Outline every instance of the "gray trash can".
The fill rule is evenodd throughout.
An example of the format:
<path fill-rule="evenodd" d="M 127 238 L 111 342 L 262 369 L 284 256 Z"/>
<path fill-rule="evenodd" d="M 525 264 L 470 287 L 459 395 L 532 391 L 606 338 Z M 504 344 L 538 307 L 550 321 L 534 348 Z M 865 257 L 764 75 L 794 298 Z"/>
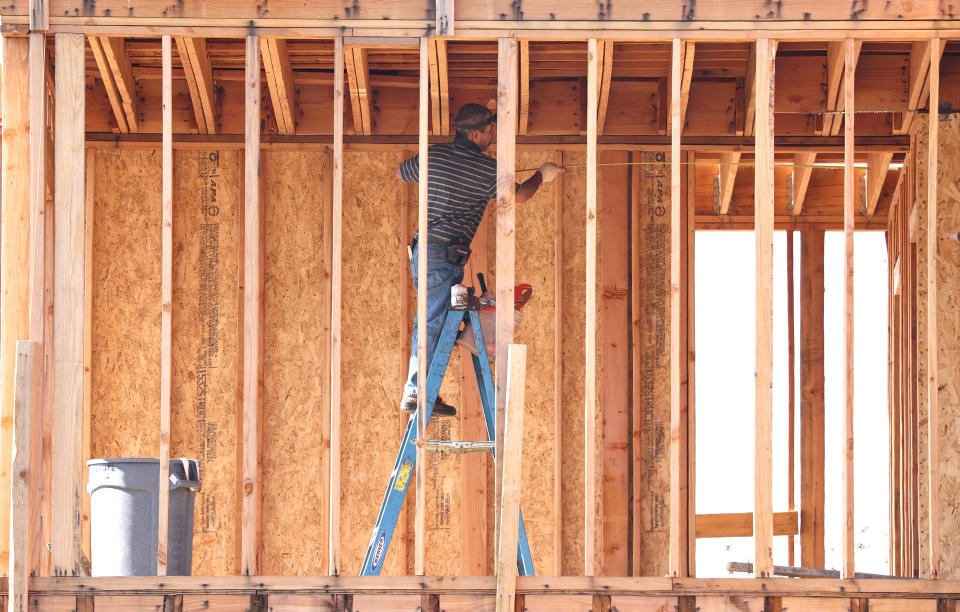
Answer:
<path fill-rule="evenodd" d="M 155 576 L 157 563 L 159 458 L 105 458 L 88 460 L 89 475 L 87 489 L 90 495 L 92 576 Z M 167 575 L 191 575 L 193 522 L 196 491 L 200 489 L 198 461 L 190 459 L 170 459 Z"/>

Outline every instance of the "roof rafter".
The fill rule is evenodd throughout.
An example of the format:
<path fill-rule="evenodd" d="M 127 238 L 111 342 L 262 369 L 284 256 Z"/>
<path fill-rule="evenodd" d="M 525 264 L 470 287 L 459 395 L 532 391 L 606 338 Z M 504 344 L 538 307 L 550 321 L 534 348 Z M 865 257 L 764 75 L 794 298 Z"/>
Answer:
<path fill-rule="evenodd" d="M 726 215 L 730 213 L 732 202 L 732 197 L 735 180 L 738 169 L 741 156 L 741 152 L 725 152 L 721 154 L 718 177 L 718 188 L 717 201 L 715 207 L 717 214 Z"/>
<path fill-rule="evenodd" d="M 750 44 L 750 49 L 747 61 L 744 84 L 745 96 L 746 100 L 745 105 L 743 132 L 743 136 L 753 136 L 754 132 L 756 112 L 756 85 L 755 80 L 756 50 L 756 42 Z M 771 51 L 775 59 L 778 43 L 778 41 L 770 40 Z"/>
<path fill-rule="evenodd" d="M 530 55 L 529 40 L 519 40 L 520 45 L 519 50 L 520 64 L 519 85 L 520 89 L 519 96 L 519 113 L 518 134 L 522 135 L 526 135 L 528 131 L 529 117 L 530 89 Z"/>
<path fill-rule="evenodd" d="M 598 42 L 599 64 L 598 64 L 600 71 L 598 93 L 598 110 L 597 125 L 598 135 L 603 133 L 609 102 L 610 92 L 612 83 L 613 53 L 614 43 L 610 40 L 602 40 Z"/>
<path fill-rule="evenodd" d="M 826 107 L 827 113 L 824 118 L 822 131 L 817 132 L 826 135 L 839 135 L 843 120 L 844 100 L 842 93 L 843 89 L 844 55 L 844 45 L 843 41 L 828 42 L 827 57 L 827 90 Z M 858 61 L 863 42 L 862 40 L 854 40 L 854 70 Z"/>
<path fill-rule="evenodd" d="M 100 36 L 100 42 L 105 59 L 112 73 L 112 77 L 119 95 L 128 130 L 134 133 L 138 132 L 136 89 L 136 84 L 132 71 L 132 66 L 126 52 L 124 39 L 120 37 Z"/>
<path fill-rule="evenodd" d="M 876 212 L 881 192 L 889 171 L 890 164 L 893 157 L 893 153 L 870 153 L 868 156 L 868 163 L 866 177 L 867 186 L 864 213 L 867 217 L 872 217 Z"/>
<path fill-rule="evenodd" d="M 178 52 L 190 93 L 199 134 L 217 134 L 215 98 L 213 73 L 207 50 L 206 40 L 202 38 L 190 37 L 175 37 Z"/>
<path fill-rule="evenodd" d="M 113 111 L 119 133 L 129 133 L 130 131 L 127 120 L 122 101 L 114 79 L 114 75 L 105 56 L 101 42 L 99 37 L 90 35 L 87 39 L 100 72 L 101 78 L 104 84 L 109 102 Z"/>
<path fill-rule="evenodd" d="M 260 41 L 260 49 L 262 57 L 273 109 L 279 134 L 290 135 L 295 134 L 295 126 L 296 106 L 294 96 L 293 74 L 286 47 L 286 40 L 275 37 L 261 36 Z M 347 65 L 352 64 L 347 56 Z"/>
<path fill-rule="evenodd" d="M 800 153 L 795 154 L 795 165 L 792 172 L 792 188 L 788 194 L 788 213 L 794 216 L 799 216 L 803 210 L 803 205 L 816 159 L 816 152 Z"/>

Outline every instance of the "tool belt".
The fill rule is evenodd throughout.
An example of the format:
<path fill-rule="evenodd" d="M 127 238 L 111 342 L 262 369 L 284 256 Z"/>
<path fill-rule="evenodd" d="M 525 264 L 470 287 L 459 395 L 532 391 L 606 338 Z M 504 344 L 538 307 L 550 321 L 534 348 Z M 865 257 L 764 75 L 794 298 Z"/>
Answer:
<path fill-rule="evenodd" d="M 450 241 L 434 238 L 428 235 L 427 244 L 439 247 L 446 249 L 446 258 L 448 263 L 462 266 L 467 262 L 472 251 L 468 245 L 460 239 Z M 418 235 L 415 233 L 411 246 L 410 255 L 412 258 L 412 248 L 416 246 L 418 241 Z"/>

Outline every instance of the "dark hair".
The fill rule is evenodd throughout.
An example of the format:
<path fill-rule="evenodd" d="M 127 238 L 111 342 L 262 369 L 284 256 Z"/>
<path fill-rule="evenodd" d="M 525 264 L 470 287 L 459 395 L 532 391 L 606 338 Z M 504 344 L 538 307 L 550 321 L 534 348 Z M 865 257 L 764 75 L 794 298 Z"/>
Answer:
<path fill-rule="evenodd" d="M 480 104 L 472 103 L 468 103 L 460 108 L 455 118 L 456 136 L 467 139 L 474 130 L 483 130 L 488 125 L 496 120 L 496 114 Z"/>

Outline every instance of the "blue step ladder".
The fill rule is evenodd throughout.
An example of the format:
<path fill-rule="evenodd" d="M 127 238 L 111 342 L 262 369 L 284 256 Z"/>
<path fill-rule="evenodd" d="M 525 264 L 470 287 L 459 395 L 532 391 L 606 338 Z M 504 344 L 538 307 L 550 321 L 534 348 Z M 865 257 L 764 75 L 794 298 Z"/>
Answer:
<path fill-rule="evenodd" d="M 479 389 L 487 431 L 488 440 L 493 441 L 495 437 L 494 388 L 492 375 L 478 314 L 476 310 L 449 310 L 447 314 L 429 370 L 426 383 L 426 417 L 428 425 L 432 415 L 437 396 L 455 344 L 461 324 L 468 315 L 478 354 L 472 356 L 474 368 Z M 410 416 L 360 572 L 361 577 L 379 575 L 390 545 L 407 489 L 413 475 L 416 457 L 417 413 Z M 525 576 L 535 575 L 522 513 L 519 519 L 519 535 L 517 559 L 518 574 Z M 444 444 L 425 441 L 428 447 L 444 446 L 459 450 L 466 450 L 478 447 L 488 448 L 494 454 L 493 443 L 448 442 Z"/>

